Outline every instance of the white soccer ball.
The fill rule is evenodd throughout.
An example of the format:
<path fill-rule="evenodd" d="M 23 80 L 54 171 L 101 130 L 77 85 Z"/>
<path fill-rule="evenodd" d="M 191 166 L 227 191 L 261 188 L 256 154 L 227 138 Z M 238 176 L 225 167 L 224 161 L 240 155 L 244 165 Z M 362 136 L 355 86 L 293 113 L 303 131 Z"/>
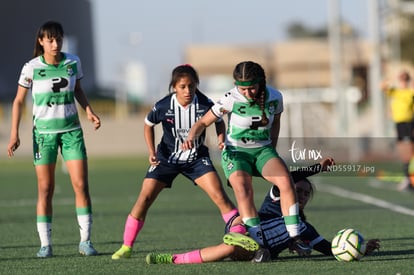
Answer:
<path fill-rule="evenodd" d="M 331 245 L 331 249 L 333 254 L 338 261 L 343 261 L 347 262 L 360 260 L 365 254 L 366 246 L 365 242 L 363 237 L 358 231 L 351 228 L 346 228 L 339 231 L 335 236 L 332 241 Z"/>

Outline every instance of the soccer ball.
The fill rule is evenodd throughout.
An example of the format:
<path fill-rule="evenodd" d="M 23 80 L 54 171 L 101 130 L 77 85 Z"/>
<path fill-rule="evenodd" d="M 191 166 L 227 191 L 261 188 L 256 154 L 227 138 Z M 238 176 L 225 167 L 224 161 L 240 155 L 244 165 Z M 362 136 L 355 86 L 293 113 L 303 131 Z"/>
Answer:
<path fill-rule="evenodd" d="M 335 236 L 332 241 L 331 248 L 333 254 L 338 261 L 343 261 L 347 262 L 360 260 L 365 254 L 366 246 L 365 242 L 363 237 L 358 231 L 351 228 L 346 228 L 339 231 Z"/>

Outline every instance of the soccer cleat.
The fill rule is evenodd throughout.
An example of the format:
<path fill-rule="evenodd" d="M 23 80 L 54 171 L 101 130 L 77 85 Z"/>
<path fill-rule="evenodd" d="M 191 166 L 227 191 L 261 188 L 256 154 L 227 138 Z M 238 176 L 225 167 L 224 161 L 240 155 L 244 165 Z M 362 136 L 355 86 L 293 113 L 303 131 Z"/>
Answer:
<path fill-rule="evenodd" d="M 290 251 L 296 252 L 299 256 L 308 256 L 310 255 L 312 250 L 311 247 L 304 243 L 301 239 L 297 238 L 293 238 L 290 244 Z"/>
<path fill-rule="evenodd" d="M 90 241 L 79 242 L 79 252 L 81 255 L 88 256 L 94 256 L 98 254 L 98 253 L 95 249 Z"/>
<path fill-rule="evenodd" d="M 259 247 L 258 243 L 253 239 L 252 238 L 242 234 L 234 232 L 229 232 L 223 236 L 223 242 L 228 245 L 237 246 L 238 246 L 248 251 L 256 251 L 260 248 Z"/>
<path fill-rule="evenodd" d="M 164 254 L 152 253 L 148 253 L 146 257 L 146 263 L 149 264 L 172 264 L 173 262 L 173 258 L 172 254 Z"/>
<path fill-rule="evenodd" d="M 40 248 L 40 249 L 37 253 L 37 257 L 40 258 L 45 258 L 52 257 L 53 253 L 52 252 L 52 248 L 49 244 L 48 246 L 44 246 Z"/>
<path fill-rule="evenodd" d="M 124 245 L 122 245 L 120 249 L 113 254 L 112 257 L 113 260 L 117 260 L 123 258 L 130 258 L 132 253 L 132 248 L 128 246 Z"/>
<path fill-rule="evenodd" d="M 256 263 L 260 263 L 267 262 L 271 261 L 271 256 L 270 252 L 267 248 L 261 247 L 256 251 L 255 255 L 251 261 L 251 262 Z"/>

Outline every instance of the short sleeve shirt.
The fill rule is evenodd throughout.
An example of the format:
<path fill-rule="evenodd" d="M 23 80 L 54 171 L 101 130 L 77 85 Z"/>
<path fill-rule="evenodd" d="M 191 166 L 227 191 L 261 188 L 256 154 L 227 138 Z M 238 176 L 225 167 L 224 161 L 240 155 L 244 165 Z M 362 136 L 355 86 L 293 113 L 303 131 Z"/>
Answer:
<path fill-rule="evenodd" d="M 185 141 L 191 128 L 214 104 L 209 98 L 200 92 L 197 92 L 191 104 L 185 107 L 181 106 L 178 101 L 175 94 L 171 94 L 156 102 L 152 109 L 145 118 L 145 123 L 150 126 L 153 126 L 160 123 L 162 124 L 163 134 L 160 142 L 157 148 L 157 153 L 159 157 L 167 159 L 169 163 L 187 163 L 199 158 L 209 156 L 208 148 L 204 145 L 205 137 L 205 130 L 195 141 L 195 147 L 190 150 L 183 151 L 181 148 L 183 141 Z"/>
<path fill-rule="evenodd" d="M 266 125 L 262 125 L 262 108 L 257 104 L 252 102 L 241 94 L 235 86 L 234 88 L 227 92 L 212 108 L 213 114 L 220 118 L 227 114 L 228 116 L 228 127 L 227 132 L 226 145 L 243 147 L 244 148 L 256 148 L 265 146 L 271 144 L 271 128 L 275 115 L 280 114 L 283 110 L 283 98 L 281 92 L 268 86 L 266 92 L 266 97 L 264 107 L 265 114 L 269 121 Z"/>
<path fill-rule="evenodd" d="M 64 57 L 58 66 L 47 64 L 42 55 L 31 60 L 24 65 L 19 78 L 18 84 L 31 90 L 33 102 L 33 123 L 39 133 L 57 133 L 70 131 L 81 127 L 76 106 L 74 91 L 77 80 L 82 78 L 83 74 L 79 58 L 75 55 L 64 53 Z"/>

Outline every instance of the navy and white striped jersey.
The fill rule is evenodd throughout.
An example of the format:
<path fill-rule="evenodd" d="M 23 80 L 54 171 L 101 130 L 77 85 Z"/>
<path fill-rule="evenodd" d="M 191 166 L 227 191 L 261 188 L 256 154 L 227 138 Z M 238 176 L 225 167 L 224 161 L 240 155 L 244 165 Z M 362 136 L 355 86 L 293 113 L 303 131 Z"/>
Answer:
<path fill-rule="evenodd" d="M 208 148 L 204 145 L 205 135 L 205 130 L 194 142 L 194 149 L 183 151 L 181 148 L 182 143 L 186 139 L 191 128 L 214 104 L 210 99 L 201 92 L 197 91 L 192 103 L 185 107 L 181 106 L 177 100 L 175 93 L 169 95 L 156 102 L 154 106 L 145 119 L 145 123 L 150 126 L 154 126 L 160 123 L 162 124 L 163 134 L 160 142 L 157 148 L 157 156 L 160 160 L 164 159 L 170 163 L 177 164 L 188 163 L 203 157 L 209 157 Z"/>
<path fill-rule="evenodd" d="M 274 218 L 266 220 L 261 221 L 260 225 L 261 225 L 264 238 L 266 246 L 271 252 L 272 258 L 276 258 L 280 253 L 288 247 L 290 239 L 283 217 L 274 217 Z M 300 234 L 300 239 L 311 247 L 325 254 L 325 251 L 321 251 L 314 246 L 325 240 L 316 230 L 312 225 L 307 222 L 301 221 L 299 230 Z"/>
<path fill-rule="evenodd" d="M 287 248 L 290 240 L 281 212 L 280 199 L 273 196 L 271 190 L 265 198 L 258 213 L 261 220 L 261 225 L 266 245 L 269 249 L 273 258 L 276 258 L 280 252 Z M 299 231 L 301 240 L 306 243 L 312 248 L 326 255 L 330 255 L 330 243 L 322 237 L 312 225 L 305 221 L 301 221 Z"/>

